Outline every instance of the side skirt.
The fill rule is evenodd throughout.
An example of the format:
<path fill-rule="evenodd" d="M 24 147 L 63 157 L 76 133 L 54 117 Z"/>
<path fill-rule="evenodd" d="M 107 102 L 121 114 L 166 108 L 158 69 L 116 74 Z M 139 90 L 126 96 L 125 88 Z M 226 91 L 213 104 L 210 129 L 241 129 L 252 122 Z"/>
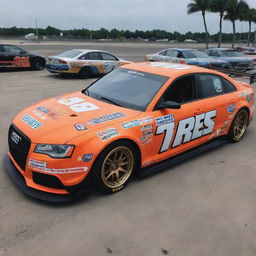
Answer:
<path fill-rule="evenodd" d="M 178 164 L 186 160 L 196 156 L 200 154 L 213 149 L 221 146 L 226 143 L 227 143 L 228 139 L 225 137 L 220 137 L 220 138 L 213 140 L 195 148 L 178 155 L 170 158 L 161 162 L 148 167 L 142 168 L 138 173 L 138 177 L 142 178 L 149 175 L 162 171 L 167 168 Z"/>

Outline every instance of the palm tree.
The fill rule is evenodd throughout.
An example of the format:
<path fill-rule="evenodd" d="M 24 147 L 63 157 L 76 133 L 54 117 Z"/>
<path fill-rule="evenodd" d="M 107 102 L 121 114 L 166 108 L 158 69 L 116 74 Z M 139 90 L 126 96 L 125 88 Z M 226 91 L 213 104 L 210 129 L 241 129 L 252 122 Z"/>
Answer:
<path fill-rule="evenodd" d="M 206 36 L 206 48 L 208 48 L 209 42 L 208 37 L 208 33 L 206 21 L 205 16 L 207 10 L 208 12 L 209 8 L 209 1 L 211 0 L 192 0 L 192 3 L 189 3 L 187 7 L 187 13 L 190 14 L 197 12 L 201 12 L 203 17 L 205 32 Z"/>
<path fill-rule="evenodd" d="M 228 7 L 228 1 L 222 0 L 211 0 L 210 3 L 210 11 L 213 12 L 219 13 L 220 18 L 219 23 L 219 32 L 218 47 L 222 46 L 221 45 L 222 39 L 222 23 L 224 15 Z"/>
<path fill-rule="evenodd" d="M 236 40 L 236 26 L 235 22 L 240 18 L 241 13 L 245 10 L 249 8 L 248 4 L 243 0 L 228 0 L 228 5 L 225 17 L 223 18 L 226 20 L 228 20 L 232 22 L 233 28 L 233 38 L 232 47 L 234 47 Z"/>
<path fill-rule="evenodd" d="M 256 9 L 252 8 L 247 8 L 249 9 L 245 9 L 240 15 L 240 18 L 238 18 L 242 21 L 247 21 L 249 24 L 248 39 L 247 43 L 248 47 L 250 45 L 251 37 L 251 31 L 252 21 L 253 23 L 256 19 Z"/>

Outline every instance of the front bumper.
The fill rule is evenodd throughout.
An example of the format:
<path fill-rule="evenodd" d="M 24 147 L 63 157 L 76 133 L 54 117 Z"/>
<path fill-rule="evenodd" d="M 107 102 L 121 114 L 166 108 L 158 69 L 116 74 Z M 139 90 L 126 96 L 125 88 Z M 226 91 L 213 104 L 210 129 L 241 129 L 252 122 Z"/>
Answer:
<path fill-rule="evenodd" d="M 79 187 L 69 187 L 71 188 L 69 189 L 74 191 L 74 193 L 64 194 L 56 194 L 37 190 L 27 186 L 24 178 L 20 173 L 13 163 L 8 155 L 4 158 L 4 164 L 6 169 L 8 173 L 12 179 L 23 193 L 34 198 L 45 201 L 55 203 L 66 202 L 80 198 L 81 198 L 81 196 L 88 192 L 88 183 L 83 182 L 83 183 L 81 187 L 83 188 L 79 190 L 75 189 Z"/>
<path fill-rule="evenodd" d="M 59 72 L 64 71 L 62 72 L 69 71 L 69 66 L 65 64 L 61 65 L 53 64 L 47 64 L 46 67 L 47 70 L 55 72 Z"/>

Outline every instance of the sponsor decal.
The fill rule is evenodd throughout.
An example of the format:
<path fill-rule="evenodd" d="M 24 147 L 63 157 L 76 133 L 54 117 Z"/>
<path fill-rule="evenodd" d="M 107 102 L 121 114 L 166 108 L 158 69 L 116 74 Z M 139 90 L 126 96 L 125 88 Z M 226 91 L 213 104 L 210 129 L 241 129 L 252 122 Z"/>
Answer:
<path fill-rule="evenodd" d="M 45 107 L 41 106 L 37 108 L 37 110 L 42 112 L 44 113 L 48 113 L 51 111 Z"/>
<path fill-rule="evenodd" d="M 145 117 L 147 118 L 142 118 L 138 120 L 139 124 L 142 125 L 146 124 L 151 123 L 153 122 L 153 118 L 151 117 Z"/>
<path fill-rule="evenodd" d="M 106 115 L 95 118 L 88 121 L 86 122 L 91 126 L 93 126 L 101 123 L 110 121 L 118 119 L 124 117 L 125 115 L 119 112 L 117 112 L 115 113 Z"/>
<path fill-rule="evenodd" d="M 45 173 L 56 174 L 76 173 L 82 172 L 86 172 L 88 169 L 88 167 L 83 167 L 67 168 L 57 169 L 47 168 L 46 165 L 47 163 L 45 162 L 32 159 L 30 159 L 29 162 L 29 167 L 35 170 L 40 171 Z"/>
<path fill-rule="evenodd" d="M 71 97 L 73 98 L 63 99 L 63 98 L 58 100 L 58 103 L 68 106 L 73 111 L 78 113 L 91 111 L 99 109 L 95 104 L 88 102 L 84 101 L 86 100 L 78 97 Z"/>
<path fill-rule="evenodd" d="M 142 166 L 143 167 L 145 167 L 153 164 L 157 161 L 155 160 L 151 160 L 153 161 L 148 161 L 143 163 Z"/>
<path fill-rule="evenodd" d="M 216 129 L 215 133 L 212 134 L 209 138 L 209 140 L 214 138 L 221 134 L 222 130 L 222 128 L 217 130 Z"/>
<path fill-rule="evenodd" d="M 251 113 L 255 111 L 255 106 L 254 105 L 250 107 L 250 111 Z"/>
<path fill-rule="evenodd" d="M 93 154 L 85 154 L 82 158 L 82 159 L 84 162 L 88 162 L 93 158 Z"/>
<path fill-rule="evenodd" d="M 36 110 L 31 111 L 37 116 L 41 118 L 42 120 L 46 120 L 47 118 L 45 115 L 40 112 Z"/>
<path fill-rule="evenodd" d="M 141 126 L 140 130 L 143 131 L 152 130 L 153 132 L 153 125 L 152 124 L 148 124 L 150 125 Z"/>
<path fill-rule="evenodd" d="M 24 115 L 21 119 L 30 126 L 34 129 L 35 129 L 39 128 L 42 124 L 42 123 L 35 119 L 30 116 L 31 115 L 25 114 L 27 115 Z"/>
<path fill-rule="evenodd" d="M 252 92 L 248 90 L 247 91 L 241 92 L 238 96 L 238 97 L 243 98 L 247 96 L 252 94 Z"/>
<path fill-rule="evenodd" d="M 230 104 L 232 105 L 229 105 L 227 109 L 228 113 L 234 113 L 236 109 L 236 105 L 234 104 Z"/>
<path fill-rule="evenodd" d="M 170 115 L 167 115 L 160 117 L 155 118 L 156 124 L 158 126 L 174 122 L 174 118 L 173 114 L 168 114 Z"/>
<path fill-rule="evenodd" d="M 139 137 L 138 141 L 141 142 L 142 145 L 145 145 L 151 142 L 152 142 L 153 138 L 152 136 L 144 136 L 140 138 Z"/>
<path fill-rule="evenodd" d="M 215 125 L 213 118 L 215 118 L 217 113 L 216 110 L 214 110 L 187 118 L 179 121 L 176 134 L 174 138 L 175 123 L 173 122 L 165 123 L 158 126 L 156 131 L 156 135 L 165 134 L 159 153 L 166 152 L 169 148 L 173 148 L 189 142 L 191 141 L 212 133 L 214 129 Z M 172 138 L 174 140 L 171 147 Z"/>
<path fill-rule="evenodd" d="M 246 97 L 247 102 L 250 103 L 252 102 L 253 98 L 252 94 L 248 95 Z"/>
<path fill-rule="evenodd" d="M 115 137 L 119 135 L 119 134 L 116 128 L 111 128 L 107 129 L 103 131 L 97 133 L 97 134 L 102 141 L 105 141 L 113 137 Z"/>
<path fill-rule="evenodd" d="M 84 124 L 78 123 L 80 124 L 74 124 L 74 127 L 77 129 L 75 130 L 81 131 L 82 130 L 86 130 L 87 128 Z"/>
<path fill-rule="evenodd" d="M 125 129 L 131 128 L 134 127 L 138 126 L 141 124 L 136 120 L 128 122 L 127 122 L 123 124 L 122 123 L 122 128 Z"/>
<path fill-rule="evenodd" d="M 22 139 L 21 138 L 16 132 L 12 131 L 12 132 L 10 136 L 13 142 L 18 145 L 19 143 Z"/>
<path fill-rule="evenodd" d="M 145 130 L 147 131 L 143 131 L 142 134 L 144 136 L 146 136 L 153 135 L 153 131 L 151 130 Z"/>

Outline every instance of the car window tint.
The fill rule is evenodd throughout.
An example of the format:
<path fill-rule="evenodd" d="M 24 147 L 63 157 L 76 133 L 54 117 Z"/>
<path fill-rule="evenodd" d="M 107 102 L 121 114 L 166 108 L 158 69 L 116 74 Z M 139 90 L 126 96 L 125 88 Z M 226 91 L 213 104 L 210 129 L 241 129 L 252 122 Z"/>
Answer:
<path fill-rule="evenodd" d="M 215 96 L 221 95 L 226 92 L 224 90 L 223 82 L 222 78 L 216 75 L 210 74 L 198 74 L 197 76 L 196 85 L 197 97 L 201 99 Z"/>
<path fill-rule="evenodd" d="M 103 60 L 116 61 L 118 60 L 116 57 L 108 53 L 102 52 L 101 51 L 102 58 Z"/>
<path fill-rule="evenodd" d="M 4 52 L 4 48 L 1 44 L 0 47 L 0 52 Z"/>
<path fill-rule="evenodd" d="M 148 106 L 157 93 L 162 87 L 164 83 L 168 80 L 168 77 L 153 74 L 145 72 L 136 71 L 123 68 L 118 68 L 111 72 L 107 75 L 93 83 L 87 90 L 89 96 L 98 99 L 103 97 L 115 102 L 124 107 L 141 111 L 145 111 Z"/>
<path fill-rule="evenodd" d="M 169 57 L 177 57 L 178 53 L 177 51 L 171 50 L 167 50 L 165 55 Z"/>
<path fill-rule="evenodd" d="M 226 80 L 227 79 L 222 78 L 223 85 L 224 91 L 224 93 L 227 93 L 236 91 L 236 89 L 233 84 Z"/>
<path fill-rule="evenodd" d="M 99 52 L 91 52 L 87 53 L 87 59 L 90 60 L 102 60 L 101 55 L 100 56 Z"/>
<path fill-rule="evenodd" d="M 188 76 L 180 78 L 173 83 L 167 90 L 163 97 L 164 99 L 164 101 L 171 101 L 176 102 L 181 104 L 184 103 L 194 100 L 194 76 Z"/>
<path fill-rule="evenodd" d="M 79 59 L 84 60 L 88 59 L 87 58 L 87 54 L 83 54 L 83 55 L 79 57 Z"/>
<path fill-rule="evenodd" d="M 6 52 L 19 55 L 20 53 L 21 55 L 21 49 L 17 48 L 17 47 L 9 45 L 4 45 L 3 47 L 5 52 Z"/>
<path fill-rule="evenodd" d="M 164 56 L 166 54 L 166 50 L 159 52 L 159 55 Z"/>

